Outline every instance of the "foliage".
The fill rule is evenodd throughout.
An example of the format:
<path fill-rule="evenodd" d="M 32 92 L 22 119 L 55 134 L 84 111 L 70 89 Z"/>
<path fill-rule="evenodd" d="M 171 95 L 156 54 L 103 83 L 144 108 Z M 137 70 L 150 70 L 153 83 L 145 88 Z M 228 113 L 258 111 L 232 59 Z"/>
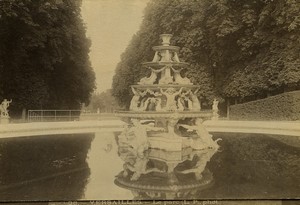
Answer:
<path fill-rule="evenodd" d="M 13 99 L 13 102 L 10 107 L 10 113 L 18 116 L 23 108 L 30 109 L 78 109 L 81 103 L 89 101 L 90 94 L 95 87 L 95 77 L 90 64 L 88 56 L 90 42 L 85 35 L 85 28 L 80 15 L 80 9 L 81 1 L 57 0 L 2 0 L 0 3 L 0 100 L 4 98 Z"/>
<path fill-rule="evenodd" d="M 230 110 L 229 115 L 231 120 L 300 120 L 300 91 L 295 91 L 291 92 L 288 92 L 274 96 L 272 96 L 267 98 L 245 103 L 230 106 Z"/>
<path fill-rule="evenodd" d="M 158 40 L 159 34 L 170 33 L 174 35 L 172 44 L 181 46 L 180 55 L 181 59 L 191 64 L 190 68 L 186 71 L 186 75 L 192 79 L 193 83 L 200 85 L 201 91 L 198 95 L 202 101 L 206 99 L 210 104 L 213 97 L 231 98 L 235 97 L 242 98 L 273 92 L 289 89 L 296 89 L 300 83 L 300 4 L 295 0 L 193 0 L 189 1 L 179 0 L 153 0 L 148 3 L 140 30 L 133 38 L 123 55 L 117 67 L 113 82 L 113 94 L 122 105 L 128 105 L 130 100 L 129 85 L 136 83 L 141 77 L 146 75 L 145 69 L 141 68 L 140 63 L 151 60 L 154 53 L 151 49 L 152 46 L 160 44 Z"/>

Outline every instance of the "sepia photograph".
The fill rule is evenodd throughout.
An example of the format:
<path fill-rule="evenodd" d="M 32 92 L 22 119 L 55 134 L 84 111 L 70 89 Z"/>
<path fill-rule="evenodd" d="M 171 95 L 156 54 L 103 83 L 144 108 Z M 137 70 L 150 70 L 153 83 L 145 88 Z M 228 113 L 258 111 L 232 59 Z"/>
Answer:
<path fill-rule="evenodd" d="M 292 205 L 300 203 L 300 115 L 300 0 L 0 0 L 0 204 L 17 205 L 149 205 Z"/>

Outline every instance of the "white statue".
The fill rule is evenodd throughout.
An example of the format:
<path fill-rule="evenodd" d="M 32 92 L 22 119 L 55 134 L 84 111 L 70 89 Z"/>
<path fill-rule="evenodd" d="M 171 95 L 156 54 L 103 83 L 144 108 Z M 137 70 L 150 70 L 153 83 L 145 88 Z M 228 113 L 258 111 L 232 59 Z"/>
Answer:
<path fill-rule="evenodd" d="M 219 101 L 215 99 L 213 101 L 212 110 L 217 111 L 218 111 L 218 107 Z"/>
<path fill-rule="evenodd" d="M 9 104 L 13 101 L 12 100 L 8 101 L 7 99 L 4 99 L 1 104 L 0 107 L 0 116 L 4 116 L 7 117 L 9 116 L 8 111 Z"/>
<path fill-rule="evenodd" d="M 180 73 L 183 68 L 181 68 L 178 70 L 177 70 L 172 67 L 172 69 L 174 73 L 174 79 L 175 83 L 182 84 L 193 84 L 189 81 L 191 80 L 186 77 L 182 78 Z"/>
<path fill-rule="evenodd" d="M 218 107 L 219 101 L 215 99 L 214 99 L 212 107 L 213 115 L 212 120 L 218 120 L 219 116 L 218 111 L 219 111 Z"/>
<path fill-rule="evenodd" d="M 175 101 L 176 96 L 178 96 L 181 92 L 183 88 L 181 88 L 177 93 L 175 88 L 169 88 L 164 92 L 161 88 L 160 90 L 162 94 L 166 96 L 167 100 L 166 105 L 166 110 L 168 111 L 172 111 L 177 110 L 176 99 Z"/>

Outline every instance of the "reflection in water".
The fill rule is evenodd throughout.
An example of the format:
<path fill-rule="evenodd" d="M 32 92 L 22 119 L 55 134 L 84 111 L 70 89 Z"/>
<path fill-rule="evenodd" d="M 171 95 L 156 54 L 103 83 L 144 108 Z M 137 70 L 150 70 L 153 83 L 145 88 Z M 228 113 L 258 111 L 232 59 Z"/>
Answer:
<path fill-rule="evenodd" d="M 62 200 L 66 201 L 82 199 L 89 200 L 121 199 L 125 200 L 138 199 L 225 199 L 233 198 L 242 199 L 248 198 L 261 199 L 295 198 L 300 196 L 300 148 L 289 146 L 265 135 L 253 134 L 214 133 L 214 139 L 223 138 L 220 144 L 222 152 L 215 152 L 214 148 L 200 151 L 193 151 L 190 147 L 179 152 L 168 152 L 156 149 L 151 149 L 138 156 L 136 153 L 124 146 L 118 147 L 114 136 L 118 136 L 121 133 L 96 133 L 96 138 L 92 134 L 44 136 L 9 139 L 0 139 L 0 201 L 15 200 Z"/>
<path fill-rule="evenodd" d="M 216 153 L 217 149 L 194 150 L 191 148 L 186 148 L 181 151 L 168 151 L 156 149 L 149 149 L 142 153 L 130 146 L 130 144 L 125 142 L 123 138 L 118 138 L 121 139 L 118 144 L 120 157 L 124 162 L 123 169 L 116 178 L 115 184 L 126 189 L 131 190 L 134 196 L 134 199 L 188 199 L 197 198 L 195 194 L 199 190 L 209 187 L 213 184 L 213 178 L 211 172 L 206 167 L 207 162 L 209 162 L 212 156 Z"/>
<path fill-rule="evenodd" d="M 122 163 L 121 159 L 117 156 L 117 146 L 116 142 L 114 138 L 114 133 L 110 132 L 105 133 L 96 133 L 88 157 L 87 161 L 91 170 L 91 174 L 85 191 L 84 199 L 95 200 L 99 199 L 104 200 L 133 199 L 129 191 L 120 188 L 114 185 L 113 182 L 115 177 L 122 168 Z"/>
<path fill-rule="evenodd" d="M 1 149 L 0 164 L 0 201 L 13 200 L 64 200 L 81 198 L 83 194 L 85 185 L 89 174 L 89 167 L 85 160 L 93 138 L 91 134 L 83 135 L 63 135 L 47 136 L 29 137 L 10 139 L 1 139 L 0 144 Z"/>

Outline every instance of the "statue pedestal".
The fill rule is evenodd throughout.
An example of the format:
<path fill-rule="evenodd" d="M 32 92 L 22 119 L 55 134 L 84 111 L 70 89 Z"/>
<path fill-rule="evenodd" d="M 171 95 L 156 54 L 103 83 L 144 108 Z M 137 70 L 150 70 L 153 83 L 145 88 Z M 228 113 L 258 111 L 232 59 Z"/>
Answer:
<path fill-rule="evenodd" d="M 0 124 L 9 124 L 9 118 L 11 117 L 7 116 L 0 116 Z"/>

